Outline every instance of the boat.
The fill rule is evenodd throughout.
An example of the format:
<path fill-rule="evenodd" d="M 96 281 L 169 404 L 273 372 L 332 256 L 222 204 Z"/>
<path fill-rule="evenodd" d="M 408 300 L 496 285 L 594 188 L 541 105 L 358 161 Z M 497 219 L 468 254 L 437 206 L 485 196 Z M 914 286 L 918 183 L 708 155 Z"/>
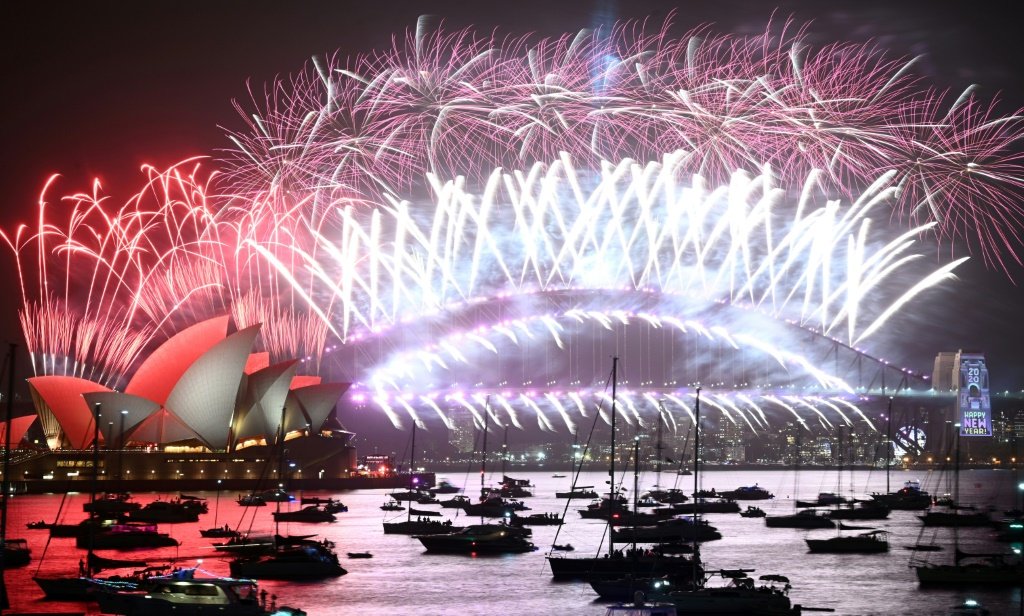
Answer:
<path fill-rule="evenodd" d="M 429 517 L 441 517 L 441 512 L 431 510 L 427 510 L 417 509 L 410 507 L 409 510 L 410 515 Z"/>
<path fill-rule="evenodd" d="M 915 544 L 913 545 L 907 545 L 903 548 L 912 551 L 931 552 L 936 551 L 940 551 L 944 548 L 941 546 L 933 544 Z"/>
<path fill-rule="evenodd" d="M 316 505 L 309 505 L 299 510 L 286 512 L 278 511 L 273 513 L 273 519 L 277 522 L 306 522 L 311 523 L 328 522 L 332 522 L 336 520 L 335 516 Z"/>
<path fill-rule="evenodd" d="M 888 518 L 891 509 L 888 506 L 877 501 L 866 501 L 868 502 L 853 503 L 846 506 L 842 506 L 831 509 L 825 512 L 830 519 L 837 520 L 879 520 Z"/>
<path fill-rule="evenodd" d="M 551 553 L 546 557 L 554 580 L 579 580 L 588 582 L 597 579 L 616 579 L 631 575 L 638 577 L 659 577 L 667 575 L 677 576 L 681 579 L 697 579 L 704 574 L 698 556 L 672 555 L 650 550 L 629 550 L 628 554 L 615 546 L 615 540 L 609 536 L 607 553 L 588 556 L 574 556 Z M 611 451 L 615 451 L 617 404 L 617 379 L 618 357 L 613 357 L 611 380 Z M 609 460 L 609 496 L 606 505 L 610 511 L 618 499 L 611 496 L 619 494 L 615 484 L 615 459 L 613 455 Z M 699 419 L 700 400 L 698 387 L 696 406 L 696 415 Z M 587 456 L 584 449 L 581 461 Z"/>
<path fill-rule="evenodd" d="M 854 535 L 840 535 L 826 539 L 805 539 L 811 553 L 880 553 L 889 551 L 889 546 L 887 532 L 880 530 L 874 530 Z"/>
<path fill-rule="evenodd" d="M 396 501 L 392 500 L 384 503 L 380 508 L 381 510 L 388 511 L 404 511 L 406 508 Z"/>
<path fill-rule="evenodd" d="M 131 500 L 131 495 L 126 492 L 116 492 L 112 493 L 105 493 L 99 496 L 94 500 L 83 504 L 82 508 L 86 513 L 109 514 L 126 513 L 140 509 L 142 505 Z"/>
<path fill-rule="evenodd" d="M 536 551 L 537 548 L 520 529 L 503 524 L 473 524 L 455 532 L 445 534 L 415 535 L 427 552 L 468 554 L 472 555 L 485 554 L 512 554 Z"/>
<path fill-rule="evenodd" d="M 499 517 L 503 518 L 511 516 L 514 512 L 519 511 L 530 510 L 525 504 L 515 499 L 508 499 L 498 496 L 492 495 L 484 499 L 480 502 L 471 504 L 463 508 L 466 514 L 470 516 L 487 517 Z"/>
<path fill-rule="evenodd" d="M 874 493 L 870 495 L 872 499 L 894 510 L 922 510 L 927 509 L 933 504 L 930 494 L 922 489 L 919 480 L 913 479 L 905 482 L 903 487 L 898 491 L 884 494 Z"/>
<path fill-rule="evenodd" d="M 712 572 L 729 581 L 725 585 L 711 586 L 705 584 L 698 588 L 670 590 L 662 594 L 655 594 L 653 598 L 674 604 L 679 613 L 707 615 L 778 616 L 788 615 L 797 616 L 802 612 L 800 606 L 794 606 L 787 595 L 791 587 L 787 577 L 779 575 L 763 575 L 758 578 L 759 585 L 743 571 L 728 571 Z"/>
<path fill-rule="evenodd" d="M 594 499 L 598 498 L 598 493 L 594 491 L 592 486 L 578 486 L 572 488 L 568 491 L 558 492 L 555 493 L 556 498 L 575 499 Z"/>
<path fill-rule="evenodd" d="M 706 520 L 697 520 L 693 518 L 680 516 L 660 521 L 650 526 L 634 526 L 618 528 L 612 528 L 611 534 L 614 540 L 621 543 L 661 543 L 665 542 L 694 541 L 701 542 L 721 539 L 722 536 L 715 527 L 710 525 Z"/>
<path fill-rule="evenodd" d="M 413 508 L 410 506 L 405 520 L 383 522 L 383 528 L 384 534 L 418 535 L 437 534 L 447 534 L 462 528 L 453 526 L 451 521 L 432 520 L 422 516 L 413 519 L 412 515 Z M 419 492 L 415 489 L 417 481 L 416 477 L 410 473 L 410 487 L 404 492 L 394 492 L 389 495 L 397 505 L 400 500 L 415 501 L 417 498 L 405 498 L 414 493 L 418 498 Z M 415 441 L 417 426 L 414 421 L 411 429 L 410 468 L 415 468 Z M 400 498 L 395 498 L 397 493 Z M 437 512 L 429 512 L 433 515 Z"/>
<path fill-rule="evenodd" d="M 416 500 L 416 504 L 427 505 L 440 504 L 440 500 L 428 493 L 424 493 L 419 496 Z"/>
<path fill-rule="evenodd" d="M 223 527 L 218 526 L 219 508 L 219 504 L 222 480 L 218 478 L 215 505 L 214 526 L 200 530 L 201 536 L 207 538 L 230 538 L 240 536 L 240 532 L 232 529 L 227 523 Z"/>
<path fill-rule="evenodd" d="M 561 516 L 555 513 L 536 513 L 525 516 L 520 516 L 513 512 L 508 522 L 514 526 L 542 526 L 559 526 L 563 524 Z"/>
<path fill-rule="evenodd" d="M 27 523 L 26 526 L 29 529 L 49 529 L 52 525 L 48 523 L 43 520 L 38 520 L 40 521 L 35 521 Z"/>
<path fill-rule="evenodd" d="M 551 549 L 554 551 L 574 551 L 575 549 L 573 545 L 566 543 L 568 544 L 554 544 Z"/>
<path fill-rule="evenodd" d="M 754 486 L 742 486 L 734 490 L 720 492 L 717 496 L 730 500 L 762 500 L 773 499 L 775 495 L 755 484 Z"/>
<path fill-rule="evenodd" d="M 202 501 L 176 499 L 169 501 L 158 500 L 148 503 L 141 508 L 128 513 L 128 520 L 135 522 L 168 523 L 184 523 L 197 522 L 200 514 L 207 512 L 207 504 Z"/>
<path fill-rule="evenodd" d="M 797 528 L 804 529 L 827 528 L 835 528 L 835 523 L 830 520 L 824 513 L 811 509 L 806 509 L 790 515 L 768 516 L 764 517 L 767 528 Z"/>
<path fill-rule="evenodd" d="M 396 491 L 389 494 L 392 499 L 398 501 L 418 501 L 423 495 L 419 490 L 413 489 L 408 489 L 403 491 Z"/>
<path fill-rule="evenodd" d="M 469 497 L 462 495 L 456 495 L 450 499 L 441 501 L 440 502 L 441 508 L 455 508 L 464 509 L 473 503 Z"/>
<path fill-rule="evenodd" d="M 417 519 L 410 519 L 397 522 L 385 522 L 383 525 L 384 534 L 420 535 L 433 534 L 446 534 L 460 530 L 464 527 L 458 526 L 454 526 L 450 520 L 435 520 L 419 518 Z"/>
<path fill-rule="evenodd" d="M 228 538 L 228 541 L 221 543 L 217 543 L 213 545 L 215 551 L 229 553 L 236 555 L 254 555 L 272 552 L 277 544 L 274 536 L 267 534 L 260 535 L 242 534 Z"/>
<path fill-rule="evenodd" d="M 370 552 L 348 552 L 347 554 L 348 558 L 353 559 L 368 559 L 373 557 Z"/>
<path fill-rule="evenodd" d="M 732 500 L 724 500 L 700 498 L 695 498 L 692 502 L 680 503 L 673 505 L 670 510 L 672 514 L 698 514 L 721 513 L 739 513 L 741 510 L 739 503 Z"/>
<path fill-rule="evenodd" d="M 814 501 L 808 501 L 796 500 L 796 507 L 800 508 L 815 507 L 825 507 L 850 503 L 850 500 L 832 492 L 821 492 Z M 843 471 L 840 467 L 840 473 Z"/>
<path fill-rule="evenodd" d="M 340 576 L 348 572 L 340 564 L 330 542 L 326 540 L 318 542 L 310 540 L 310 535 L 304 536 L 293 542 L 284 540 L 277 530 L 280 522 L 288 519 L 287 514 L 281 512 L 281 503 L 287 494 L 284 489 L 269 491 L 276 496 L 277 508 L 274 516 L 275 532 L 272 548 L 266 553 L 240 557 L 229 562 L 231 576 L 260 579 L 297 580 L 314 580 Z M 277 477 L 284 477 L 284 444 L 287 407 L 283 407 L 276 437 L 276 443 L 278 464 Z M 334 516 L 319 509 L 316 504 L 291 514 L 307 516 Z"/>
<path fill-rule="evenodd" d="M 155 524 L 136 522 L 127 522 L 104 526 L 94 532 L 90 532 L 80 535 L 76 539 L 76 547 L 94 550 L 103 549 L 125 549 L 171 547 L 178 546 L 179 542 L 165 533 L 159 532 Z"/>
<path fill-rule="evenodd" d="M 567 476 L 563 474 L 561 474 L 556 473 L 551 475 L 552 478 L 564 478 Z"/>
<path fill-rule="evenodd" d="M 214 577 L 196 578 L 193 569 L 176 571 L 173 575 L 152 577 L 141 581 L 130 588 L 102 585 L 96 587 L 94 593 L 101 611 L 106 614 L 145 614 L 154 616 L 177 615 L 223 614 L 227 616 L 304 616 L 305 612 L 289 607 L 266 603 L 266 592 L 258 593 L 255 582 L 249 579 Z"/>
<path fill-rule="evenodd" d="M 767 516 L 766 512 L 760 508 L 755 506 L 748 506 L 745 510 L 740 512 L 740 517 L 751 518 L 762 518 Z"/>
<path fill-rule="evenodd" d="M 260 495 L 253 493 L 254 494 L 239 495 L 237 499 L 238 504 L 245 507 L 256 506 L 266 506 L 266 500 Z"/>

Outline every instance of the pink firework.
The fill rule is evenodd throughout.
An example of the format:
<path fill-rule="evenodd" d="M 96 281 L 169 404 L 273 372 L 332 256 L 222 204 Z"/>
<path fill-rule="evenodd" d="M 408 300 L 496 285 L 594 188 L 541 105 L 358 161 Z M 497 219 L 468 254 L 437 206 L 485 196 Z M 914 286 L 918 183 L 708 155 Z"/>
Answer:
<path fill-rule="evenodd" d="M 1015 150 L 1023 129 L 1016 115 L 1001 117 L 969 91 L 955 100 L 924 86 L 909 70 L 914 61 L 892 60 L 870 45 L 839 43 L 815 49 L 803 44 L 804 29 L 786 23 L 780 33 L 751 36 L 717 35 L 702 27 L 674 37 L 667 23 L 653 29 L 643 22 L 623 22 L 608 32 L 587 32 L 548 39 L 487 37 L 468 30 L 447 33 L 421 23 L 389 49 L 348 59 L 337 56 L 315 61 L 294 77 L 267 85 L 262 95 L 254 97 L 246 128 L 230 135 L 237 147 L 224 160 L 231 189 L 250 196 L 274 191 L 311 196 L 313 219 L 334 204 L 383 203 L 388 192 L 421 188 L 425 172 L 480 181 L 497 167 L 518 168 L 556 160 L 565 151 L 579 168 L 627 158 L 658 162 L 667 152 L 684 151 L 690 156 L 686 171 L 703 175 L 711 184 L 723 183 L 738 169 L 757 171 L 767 166 L 784 178 L 802 178 L 815 169 L 824 171 L 834 189 L 852 195 L 889 169 L 899 170 L 901 188 L 893 213 L 908 222 L 936 221 L 940 238 L 965 241 L 991 265 L 1005 270 L 1020 260 L 1016 252 L 1024 210 L 1020 207 L 1021 161 Z"/>

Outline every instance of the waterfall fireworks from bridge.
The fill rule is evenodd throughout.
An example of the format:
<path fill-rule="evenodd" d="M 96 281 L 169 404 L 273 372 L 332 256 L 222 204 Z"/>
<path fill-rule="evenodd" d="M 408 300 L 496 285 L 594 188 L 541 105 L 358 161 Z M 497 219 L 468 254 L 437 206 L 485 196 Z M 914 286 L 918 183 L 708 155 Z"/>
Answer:
<path fill-rule="evenodd" d="M 118 388 L 152 347 L 193 322 L 230 311 L 238 328 L 263 323 L 259 346 L 273 358 L 305 356 L 304 371 L 353 380 L 353 398 L 381 409 L 396 427 L 433 418 L 447 426 L 454 407 L 502 425 L 574 432 L 578 418 L 608 412 L 602 383 L 609 354 L 624 357 L 622 418 L 637 425 L 661 415 L 670 426 L 692 415 L 693 387 L 704 386 L 702 401 L 726 420 L 759 433 L 778 415 L 800 422 L 874 426 L 858 406 L 859 386 L 822 363 L 822 347 L 872 359 L 885 351 L 888 322 L 954 275 L 970 253 L 1003 271 L 1020 262 L 1022 165 L 1018 148 L 1022 130 L 1020 114 L 1000 115 L 969 88 L 959 95 L 938 93 L 913 77 L 913 60 L 893 60 L 868 45 L 839 43 L 815 49 L 803 43 L 804 30 L 787 22 L 760 36 L 716 35 L 706 27 L 674 37 L 671 24 L 622 23 L 609 32 L 589 31 L 552 39 L 483 37 L 470 30 L 448 32 L 423 20 L 390 49 L 352 58 L 315 58 L 307 68 L 237 105 L 246 126 L 229 134 L 233 147 L 217 161 L 187 160 L 167 169 L 146 168 L 144 188 L 115 208 L 98 183 L 87 191 L 59 199 L 53 177 L 42 192 L 36 224 L 3 234 L 18 261 L 22 325 L 37 374 L 68 374 Z M 966 255 L 934 263 L 937 245 Z"/>

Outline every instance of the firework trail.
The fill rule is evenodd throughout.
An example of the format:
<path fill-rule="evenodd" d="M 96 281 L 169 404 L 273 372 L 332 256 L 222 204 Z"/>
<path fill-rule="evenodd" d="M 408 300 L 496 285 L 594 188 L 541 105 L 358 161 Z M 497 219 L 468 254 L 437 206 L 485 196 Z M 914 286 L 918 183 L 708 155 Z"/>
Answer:
<path fill-rule="evenodd" d="M 246 127 L 229 135 L 235 147 L 226 154 L 225 169 L 233 189 L 249 195 L 270 191 L 314 195 L 315 217 L 334 205 L 382 204 L 388 191 L 421 187 L 426 173 L 484 182 L 496 168 L 525 169 L 537 163 L 550 164 L 566 152 L 578 167 L 596 169 L 605 161 L 660 161 L 666 153 L 682 152 L 681 173 L 702 175 L 711 186 L 725 184 L 737 169 L 755 173 L 767 165 L 783 178 L 803 178 L 818 170 L 829 189 L 853 196 L 889 170 L 895 172 L 894 214 L 916 226 L 934 223 L 939 238 L 965 241 L 991 265 L 1005 270 L 1017 262 L 1024 212 L 1020 197 L 1024 182 L 1018 145 L 1023 129 L 1020 113 L 998 116 L 992 104 L 978 100 L 971 87 L 955 98 L 922 85 L 910 70 L 914 61 L 892 60 L 870 45 L 838 43 L 815 49 L 803 43 L 804 30 L 786 22 L 779 32 L 752 36 L 715 35 L 704 27 L 673 37 L 669 23 L 656 27 L 629 21 L 613 28 L 547 39 L 482 37 L 469 30 L 445 32 L 421 22 L 390 49 L 351 58 L 321 58 L 289 79 L 271 83 L 246 106 L 238 105 Z"/>

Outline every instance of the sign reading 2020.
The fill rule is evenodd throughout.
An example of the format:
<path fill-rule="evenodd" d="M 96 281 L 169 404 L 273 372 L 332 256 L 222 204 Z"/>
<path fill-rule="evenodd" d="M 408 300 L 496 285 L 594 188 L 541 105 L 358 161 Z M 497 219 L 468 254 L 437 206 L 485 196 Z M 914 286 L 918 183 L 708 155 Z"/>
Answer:
<path fill-rule="evenodd" d="M 959 352 L 957 360 L 959 371 L 957 407 L 961 427 L 960 436 L 992 436 L 991 409 L 989 390 L 989 375 L 983 354 Z"/>

